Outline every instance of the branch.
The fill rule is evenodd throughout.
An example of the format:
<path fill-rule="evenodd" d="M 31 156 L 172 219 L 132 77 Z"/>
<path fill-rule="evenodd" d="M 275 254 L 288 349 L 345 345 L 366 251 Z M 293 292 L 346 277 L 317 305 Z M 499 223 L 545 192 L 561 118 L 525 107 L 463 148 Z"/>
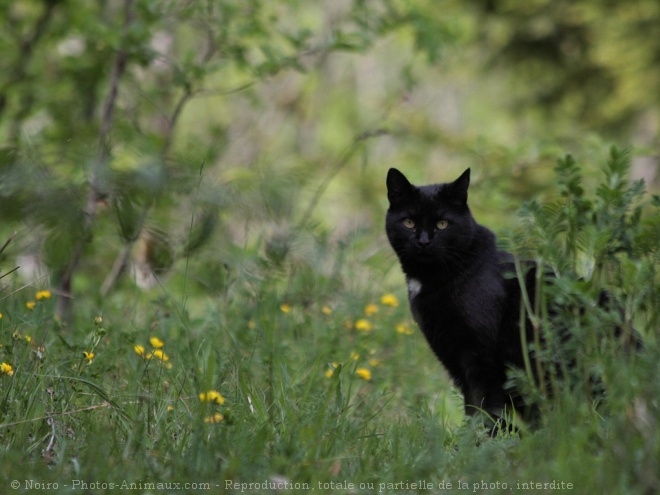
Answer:
<path fill-rule="evenodd" d="M 111 74 L 109 91 L 104 104 L 98 142 L 98 153 L 92 168 L 87 201 L 84 211 L 84 217 L 82 233 L 74 248 L 71 260 L 59 282 L 59 293 L 56 312 L 57 316 L 64 322 L 70 323 L 73 317 L 72 308 L 71 287 L 73 275 L 77 269 L 82 257 L 83 247 L 90 237 L 96 213 L 97 203 L 102 197 L 100 186 L 100 177 L 106 165 L 110 152 L 109 136 L 112 126 L 120 82 L 127 66 L 128 56 L 126 49 L 122 48 L 117 54 Z M 125 0 L 124 8 L 125 12 L 124 33 L 126 33 L 134 18 L 133 4 L 135 0 Z"/>
<path fill-rule="evenodd" d="M 34 52 L 34 48 L 46 31 L 48 26 L 52 19 L 54 10 L 58 3 L 57 0 L 47 0 L 45 3 L 45 9 L 37 20 L 33 32 L 19 41 L 20 44 L 18 58 L 13 68 L 9 79 L 0 90 L 0 117 L 5 110 L 7 98 L 6 94 L 11 87 L 24 81 L 29 63 Z M 32 95 L 24 95 L 21 101 L 21 106 L 11 125 L 10 135 L 12 140 L 17 140 L 18 138 L 21 120 L 29 113 L 33 100 Z"/>
<path fill-rule="evenodd" d="M 15 237 L 16 237 L 17 233 L 15 230 L 8 238 L 2 246 L 1 248 L 0 246 L 0 252 L 1 254 Z"/>
<path fill-rule="evenodd" d="M 183 109 L 185 105 L 193 95 L 189 89 L 186 89 L 177 102 L 177 103 L 171 116 L 167 120 L 167 133 L 166 133 L 163 146 L 161 150 L 161 157 L 164 159 L 167 155 L 171 146 L 173 138 L 174 130 Z"/>
<path fill-rule="evenodd" d="M 0 254 L 4 251 L 14 238 L 16 237 L 17 233 L 15 230 L 8 238 L 5 242 L 0 248 Z M 0 279 L 1 279 L 7 276 L 17 270 L 20 267 L 15 267 L 6 273 L 2 274 L 0 274 Z"/>
<path fill-rule="evenodd" d="M 294 227 L 294 231 L 298 231 L 306 226 L 313 212 L 318 205 L 323 195 L 336 175 L 348 164 L 353 157 L 362 147 L 367 140 L 389 134 L 389 130 L 382 128 L 379 128 L 361 133 L 355 137 L 353 141 L 343 153 L 340 159 L 328 173 L 316 190 L 300 219 Z"/>

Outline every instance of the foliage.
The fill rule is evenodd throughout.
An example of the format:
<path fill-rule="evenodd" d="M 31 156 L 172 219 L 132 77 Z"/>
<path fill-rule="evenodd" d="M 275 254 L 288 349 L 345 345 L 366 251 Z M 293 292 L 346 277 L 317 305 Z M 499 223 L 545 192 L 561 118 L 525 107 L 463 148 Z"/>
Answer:
<path fill-rule="evenodd" d="M 117 253 L 113 269 L 102 284 L 102 294 L 108 294 L 132 257 L 141 285 L 155 284 L 151 272 L 160 277 L 169 271 L 177 258 L 193 254 L 212 239 L 220 214 L 231 204 L 234 215 L 240 211 L 231 195 L 244 196 L 243 205 L 255 201 L 242 220 L 235 215 L 233 226 L 243 221 L 254 223 L 254 213 L 288 217 L 292 207 L 294 181 L 287 185 L 256 163 L 254 172 L 230 179 L 237 184 L 233 192 L 214 180 L 204 188 L 201 181 L 216 174 L 208 164 L 225 151 L 230 125 L 221 121 L 206 135 L 203 153 L 186 151 L 184 146 L 174 153 L 175 133 L 191 100 L 244 92 L 249 99 L 259 96 L 251 88 L 289 70 L 306 72 L 334 52 L 366 50 L 381 33 L 389 13 L 384 10 L 381 17 L 366 21 L 364 2 L 347 11 L 337 11 L 327 26 L 314 19 L 315 11 L 300 16 L 300 23 L 288 22 L 292 9 L 307 9 L 294 0 L 275 3 L 252 2 L 182 3 L 126 0 L 123 6 L 78 2 L 26 2 L 2 7 L 4 15 L 14 21 L 4 39 L 7 49 L 14 42 L 22 43 L 22 51 L 6 62 L 5 73 L 11 74 L 4 85 L 4 134 L 7 138 L 2 170 L 3 218 L 7 221 L 26 220 L 40 232 L 30 250 L 43 261 L 58 287 L 59 314 L 64 321 L 72 322 L 71 300 L 72 283 L 83 262 L 95 272 L 108 263 L 113 250 Z M 177 211 L 196 210 L 181 246 L 171 237 Z M 102 247 L 88 241 L 94 238 L 110 239 L 115 228 L 120 237 Z M 29 73 L 42 74 L 48 78 L 23 80 Z M 182 216 L 178 230 L 185 231 L 186 215 Z M 47 91 L 37 91 L 52 79 Z"/>
<path fill-rule="evenodd" d="M 657 266 L 659 261 L 660 222 L 658 197 L 646 195 L 644 181 L 628 182 L 631 160 L 627 151 L 612 147 L 606 166 L 602 170 L 603 177 L 593 196 L 586 195 L 582 173 L 583 167 L 570 155 L 557 162 L 556 171 L 559 188 L 559 199 L 541 204 L 537 201 L 530 202 L 521 210 L 522 224 L 519 231 L 510 235 L 521 257 L 531 256 L 542 266 L 548 267 L 559 285 L 564 283 L 563 278 L 572 279 L 575 289 L 598 299 L 600 290 L 607 288 L 611 298 L 620 302 L 623 310 L 621 326 L 633 325 L 635 319 L 642 324 L 641 331 L 653 335 L 660 322 L 657 318 L 658 280 Z M 647 314 L 651 319 L 642 322 L 640 316 Z M 566 292 L 569 286 L 561 286 L 560 290 Z"/>
<path fill-rule="evenodd" d="M 107 296 L 127 272 L 143 286 L 153 286 L 152 268 L 161 280 L 181 266 L 186 255 L 200 254 L 208 247 L 225 253 L 244 243 L 281 247 L 285 253 L 305 239 L 327 236 L 334 226 L 345 233 L 358 209 L 357 229 L 378 226 L 383 185 L 373 179 L 389 167 L 404 164 L 424 176 L 423 170 L 481 166 L 481 180 L 495 185 L 493 193 L 502 210 L 512 211 L 521 200 L 548 190 L 552 158 L 567 146 L 574 151 L 594 150 L 591 140 L 573 140 L 583 130 L 616 130 L 618 140 L 641 131 L 637 145 L 654 146 L 653 121 L 658 102 L 648 92 L 629 88 L 654 87 L 657 41 L 644 30 L 658 15 L 654 2 L 643 2 L 629 15 L 613 15 L 601 4 L 588 0 L 557 6 L 548 1 L 520 7 L 494 1 L 474 8 L 452 3 L 440 11 L 429 1 L 370 0 L 332 4 L 286 0 L 274 2 L 178 2 L 143 0 L 103 3 L 20 0 L 0 7 L 8 29 L 0 33 L 0 47 L 6 55 L 0 63 L 0 217 L 4 235 L 23 226 L 31 233 L 18 238 L 40 273 L 48 273 L 58 290 L 61 317 L 71 322 L 70 293 L 96 285 Z M 551 109 L 554 126 L 547 126 L 547 115 L 535 121 L 513 103 L 514 97 L 546 90 L 559 98 L 530 97 L 523 107 Z M 219 263 L 184 264 L 202 280 L 209 271 L 224 278 L 228 256 Z M 608 86 L 582 78 L 579 71 L 594 72 L 615 83 Z M 577 97 L 598 98 L 608 105 L 574 103 Z M 475 205 L 490 221 L 501 222 L 488 207 Z M 620 57 L 618 49 L 632 44 L 635 57 Z M 614 2 L 616 9 L 627 10 L 627 4 Z"/>
<path fill-rule="evenodd" d="M 511 101 L 521 110 L 542 111 L 548 118 L 558 121 L 579 121 L 587 128 L 619 138 L 622 133 L 633 131 L 651 106 L 658 106 L 657 95 L 649 96 L 646 88 L 657 86 L 660 74 L 655 63 L 660 52 L 657 21 L 660 11 L 657 3 L 651 0 L 639 1 L 632 10 L 629 3 L 619 0 L 604 2 L 582 0 L 577 2 L 541 0 L 523 5 L 502 1 L 482 2 L 477 5 L 481 22 L 477 35 L 492 48 L 487 53 L 489 65 L 510 69 L 505 72 L 512 88 Z"/>
<path fill-rule="evenodd" d="M 539 301 L 525 300 L 525 311 L 534 325 L 534 339 L 527 344 L 537 358 L 535 369 L 528 362 L 526 373 L 518 373 L 511 379 L 524 383 L 531 399 L 544 402 L 545 418 L 551 418 L 555 411 L 567 407 L 597 407 L 601 400 L 605 403 L 596 410 L 609 421 L 618 408 L 635 402 L 652 403 L 656 400 L 644 390 L 625 388 L 649 372 L 647 360 L 655 359 L 660 318 L 660 290 L 659 257 L 660 222 L 658 197 L 646 195 L 643 181 L 629 183 L 630 156 L 627 151 L 612 147 L 608 161 L 602 171 L 603 179 L 594 194 L 588 194 L 584 188 L 581 166 L 570 155 L 557 162 L 556 171 L 560 192 L 559 199 L 542 204 L 534 200 L 521 210 L 521 227 L 507 234 L 503 243 L 516 252 L 519 258 L 533 259 L 537 265 L 536 280 L 532 282 L 522 277 L 523 265 L 518 266 L 521 283 L 535 283 Z M 533 377 L 540 377 L 540 384 Z"/>

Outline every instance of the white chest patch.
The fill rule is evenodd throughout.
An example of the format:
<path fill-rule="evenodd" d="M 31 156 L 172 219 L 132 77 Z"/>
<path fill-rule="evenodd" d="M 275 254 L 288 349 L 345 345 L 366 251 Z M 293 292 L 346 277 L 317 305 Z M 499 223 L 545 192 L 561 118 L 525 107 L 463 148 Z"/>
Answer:
<path fill-rule="evenodd" d="M 421 291 L 422 287 L 422 285 L 420 281 L 416 279 L 411 278 L 409 279 L 408 280 L 408 290 L 409 298 L 412 299 L 416 297 Z"/>

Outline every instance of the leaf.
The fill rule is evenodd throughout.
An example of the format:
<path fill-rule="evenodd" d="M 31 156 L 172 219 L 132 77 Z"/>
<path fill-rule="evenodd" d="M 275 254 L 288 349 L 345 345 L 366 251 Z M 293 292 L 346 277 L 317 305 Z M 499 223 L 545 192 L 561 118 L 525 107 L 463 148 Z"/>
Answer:
<path fill-rule="evenodd" d="M 142 209 L 138 207 L 130 196 L 124 195 L 116 195 L 113 199 L 113 208 L 116 215 L 121 237 L 126 242 L 134 242 L 138 237 L 142 228 L 143 220 L 143 216 Z"/>
<path fill-rule="evenodd" d="M 154 229 L 148 229 L 141 234 L 137 255 L 137 260 L 140 265 L 156 275 L 161 275 L 167 273 L 174 263 L 174 251 L 171 243 L 166 233 L 162 231 Z"/>
<path fill-rule="evenodd" d="M 218 214 L 216 209 L 205 209 L 198 218 L 197 218 L 190 231 L 184 247 L 184 255 L 187 256 L 198 250 L 210 240 L 217 224 L 218 220 Z"/>

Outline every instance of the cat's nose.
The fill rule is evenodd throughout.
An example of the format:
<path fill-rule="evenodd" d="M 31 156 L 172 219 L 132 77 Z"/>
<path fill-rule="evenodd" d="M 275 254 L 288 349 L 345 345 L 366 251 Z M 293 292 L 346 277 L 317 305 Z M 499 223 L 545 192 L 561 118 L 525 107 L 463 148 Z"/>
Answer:
<path fill-rule="evenodd" d="M 422 231 L 417 241 L 419 245 L 420 246 L 424 248 L 428 247 L 430 245 L 431 241 L 427 232 L 423 231 Z"/>

